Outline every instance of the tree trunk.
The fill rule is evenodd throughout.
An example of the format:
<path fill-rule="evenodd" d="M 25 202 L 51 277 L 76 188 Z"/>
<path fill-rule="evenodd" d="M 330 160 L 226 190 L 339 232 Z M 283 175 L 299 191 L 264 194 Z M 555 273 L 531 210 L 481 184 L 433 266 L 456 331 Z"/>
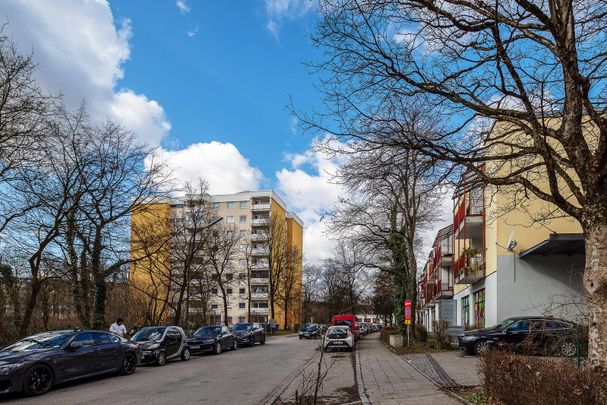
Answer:
<path fill-rule="evenodd" d="M 41 289 L 41 285 L 40 281 L 36 278 L 32 277 L 30 289 L 30 293 L 29 297 L 20 326 L 19 331 L 19 337 L 27 336 L 30 325 L 33 313 L 35 309 L 39 293 Z"/>
<path fill-rule="evenodd" d="M 591 367 L 601 368 L 607 371 L 607 223 L 599 223 L 595 222 L 585 228 L 585 251 L 586 259 L 584 276 L 583 280 L 585 288 L 588 308 L 589 344 L 588 359 Z"/>
<path fill-rule="evenodd" d="M 222 295 L 224 310 L 224 325 L 227 326 L 228 326 L 228 305 L 226 293 L 224 289 L 222 287 Z"/>
<path fill-rule="evenodd" d="M 91 272 L 92 270 L 95 289 L 94 295 L 93 322 L 93 327 L 97 329 L 105 329 L 105 309 L 107 290 L 106 285 L 105 274 L 102 268 L 101 260 L 102 242 L 102 231 L 101 227 L 97 227 L 93 244 L 93 248 L 91 256 Z"/>
<path fill-rule="evenodd" d="M 285 298 L 284 307 L 284 330 L 287 330 L 288 326 L 288 317 L 289 303 L 289 299 L 287 298 Z"/>

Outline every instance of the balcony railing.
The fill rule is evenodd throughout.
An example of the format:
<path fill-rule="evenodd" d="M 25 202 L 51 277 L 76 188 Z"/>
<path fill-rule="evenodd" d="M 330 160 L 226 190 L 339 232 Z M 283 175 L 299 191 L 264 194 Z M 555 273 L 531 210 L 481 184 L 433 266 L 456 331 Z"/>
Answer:
<path fill-rule="evenodd" d="M 252 285 L 267 285 L 269 281 L 269 278 L 251 278 L 250 281 Z"/>
<path fill-rule="evenodd" d="M 267 293 L 251 293 L 251 299 L 254 300 L 262 300 L 267 301 L 269 298 L 269 294 Z"/>
<path fill-rule="evenodd" d="M 464 254 L 458 258 L 454 267 L 454 279 L 456 284 L 472 284 L 478 281 L 484 277 L 484 272 L 485 266 L 483 254 L 478 254 L 469 257 Z"/>
<path fill-rule="evenodd" d="M 253 204 L 251 207 L 252 211 L 269 211 L 271 207 L 269 203 L 267 204 Z"/>
<path fill-rule="evenodd" d="M 268 249 L 264 248 L 254 248 L 251 250 L 251 254 L 254 256 L 268 256 Z"/>
<path fill-rule="evenodd" d="M 453 288 L 451 287 L 450 286 L 448 282 L 443 282 L 442 280 L 438 280 L 437 283 L 437 290 L 435 298 L 438 299 L 452 298 L 453 296 Z"/>
<path fill-rule="evenodd" d="M 251 266 L 251 270 L 269 270 L 269 264 L 267 263 L 256 263 Z"/>
<path fill-rule="evenodd" d="M 251 240 L 254 241 L 264 241 L 268 240 L 268 235 L 265 233 L 255 233 L 251 234 Z"/>
<path fill-rule="evenodd" d="M 251 313 L 257 315 L 268 315 L 269 313 L 269 308 L 251 308 Z"/>

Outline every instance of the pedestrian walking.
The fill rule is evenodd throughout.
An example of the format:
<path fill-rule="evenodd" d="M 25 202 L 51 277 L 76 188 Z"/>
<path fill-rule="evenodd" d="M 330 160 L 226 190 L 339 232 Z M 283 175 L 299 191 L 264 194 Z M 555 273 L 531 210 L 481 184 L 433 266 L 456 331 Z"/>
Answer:
<path fill-rule="evenodd" d="M 110 327 L 110 332 L 122 337 L 127 333 L 127 330 L 123 319 L 119 317 L 120 318 L 117 318 L 115 323 L 113 323 Z"/>

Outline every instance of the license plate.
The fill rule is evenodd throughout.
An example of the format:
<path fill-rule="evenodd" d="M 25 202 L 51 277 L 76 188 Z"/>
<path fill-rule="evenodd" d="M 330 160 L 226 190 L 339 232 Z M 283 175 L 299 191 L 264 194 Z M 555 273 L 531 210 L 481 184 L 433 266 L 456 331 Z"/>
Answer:
<path fill-rule="evenodd" d="M 190 349 L 200 349 L 200 346 L 198 345 L 192 345 L 191 344 Z"/>

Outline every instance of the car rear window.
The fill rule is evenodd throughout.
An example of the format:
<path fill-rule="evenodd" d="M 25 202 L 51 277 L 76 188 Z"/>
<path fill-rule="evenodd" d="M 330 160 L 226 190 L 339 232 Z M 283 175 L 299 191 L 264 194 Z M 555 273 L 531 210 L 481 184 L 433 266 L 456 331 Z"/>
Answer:
<path fill-rule="evenodd" d="M 352 327 L 352 321 L 350 320 L 337 320 L 333 323 L 337 326 L 345 326 Z"/>

